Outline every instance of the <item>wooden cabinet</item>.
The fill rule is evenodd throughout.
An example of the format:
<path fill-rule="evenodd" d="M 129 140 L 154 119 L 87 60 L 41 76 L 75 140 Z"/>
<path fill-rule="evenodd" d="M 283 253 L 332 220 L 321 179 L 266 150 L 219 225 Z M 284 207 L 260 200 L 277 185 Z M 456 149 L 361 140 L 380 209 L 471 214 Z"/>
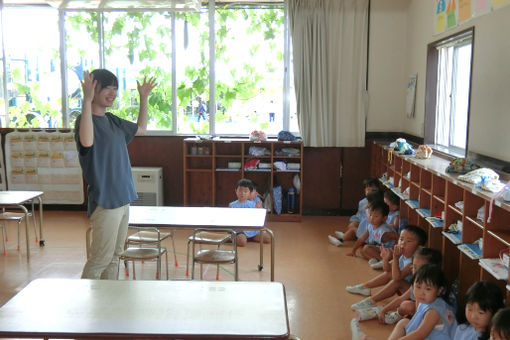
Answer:
<path fill-rule="evenodd" d="M 488 218 L 493 194 L 457 179 L 458 175 L 446 173 L 445 170 L 450 162 L 434 155 L 429 159 L 419 159 L 409 156 L 398 155 L 381 143 L 373 142 L 372 153 L 371 174 L 376 176 L 401 198 L 400 213 L 402 218 L 407 218 L 409 223 L 423 228 L 428 234 L 428 242 L 427 246 L 441 251 L 443 255 L 443 267 L 449 282 L 459 278 L 459 299 L 462 303 L 466 291 L 477 280 L 489 280 L 495 282 L 506 294 L 506 301 L 510 306 L 510 290 L 508 268 L 501 267 L 499 260 L 501 250 L 510 250 L 510 205 L 499 199 L 494 200 L 490 222 Z M 452 233 L 447 228 L 453 224 L 462 225 L 462 232 Z M 499 264 L 500 270 L 498 276 L 497 267 L 490 264 Z M 477 246 L 481 242 L 481 249 Z"/>
<path fill-rule="evenodd" d="M 273 140 L 261 142 L 252 142 L 245 139 L 223 139 L 203 140 L 195 138 L 184 139 L 183 148 L 183 183 L 184 205 L 191 206 L 228 206 L 228 203 L 235 200 L 235 185 L 240 178 L 247 178 L 256 183 L 260 194 L 270 193 L 272 209 L 267 213 L 270 220 L 293 221 L 301 221 L 302 203 L 303 173 L 303 146 L 301 142 L 284 142 Z M 288 210 L 287 193 L 293 186 L 294 176 L 299 176 L 300 186 L 299 194 L 295 191 L 294 210 Z M 273 187 L 282 186 L 282 211 L 278 214 L 275 209 L 273 199 Z"/>

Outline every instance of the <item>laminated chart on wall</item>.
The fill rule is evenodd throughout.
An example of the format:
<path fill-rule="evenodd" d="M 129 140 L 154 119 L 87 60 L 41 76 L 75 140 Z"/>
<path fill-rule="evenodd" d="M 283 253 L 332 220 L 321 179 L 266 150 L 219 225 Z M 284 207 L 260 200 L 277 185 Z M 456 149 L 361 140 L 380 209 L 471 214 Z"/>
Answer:
<path fill-rule="evenodd" d="M 23 132 L 15 131 L 5 135 L 6 176 L 9 190 L 32 190 L 45 192 L 43 198 L 45 204 L 83 204 L 84 200 L 83 181 L 82 172 L 80 166 L 73 132 L 59 132 L 29 131 Z"/>

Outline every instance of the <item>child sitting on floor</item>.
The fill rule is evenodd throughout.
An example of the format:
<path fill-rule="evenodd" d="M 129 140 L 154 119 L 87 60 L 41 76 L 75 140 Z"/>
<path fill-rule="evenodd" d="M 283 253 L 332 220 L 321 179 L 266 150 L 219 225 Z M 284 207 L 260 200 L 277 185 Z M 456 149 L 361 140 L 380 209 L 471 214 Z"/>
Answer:
<path fill-rule="evenodd" d="M 427 240 L 427 233 L 422 229 L 413 225 L 408 225 L 402 231 L 399 237 L 399 240 L 392 252 L 386 248 L 380 249 L 384 262 L 383 267 L 385 272 L 364 283 L 353 286 L 347 286 L 346 289 L 349 293 L 371 296 L 371 289 L 384 285 L 386 286 L 373 296 L 360 301 L 351 306 L 352 309 L 357 310 L 373 307 L 378 307 L 371 310 L 371 314 L 375 314 L 371 318 L 376 318 L 382 308 L 377 306 L 377 302 L 381 301 L 397 293 L 400 295 L 404 293 L 409 289 L 412 279 L 412 268 L 413 256 L 419 247 L 423 247 Z M 363 315 L 362 318 L 367 319 L 369 315 Z"/>
<path fill-rule="evenodd" d="M 368 215 L 366 209 L 367 202 L 367 197 L 369 193 L 376 190 L 380 190 L 379 180 L 376 178 L 371 177 L 364 180 L 363 184 L 365 197 L 359 201 L 358 206 L 357 214 L 350 216 L 349 223 L 346 229 L 347 231 L 351 230 L 351 229 L 355 231 L 362 220 L 366 219 Z M 345 240 L 349 240 L 354 239 L 355 233 L 349 235 L 349 237 L 345 237 L 343 232 L 339 231 L 335 231 L 336 236 L 328 235 L 329 242 L 335 246 L 340 246 Z"/>
<path fill-rule="evenodd" d="M 373 203 L 370 208 L 367 230 L 362 234 L 354 244 L 351 252 L 346 255 L 351 256 L 356 256 L 357 250 L 361 247 L 361 254 L 365 259 L 369 260 L 369 264 L 375 263 L 381 260 L 381 245 L 385 245 L 385 248 L 391 249 L 398 238 L 397 233 L 385 223 L 389 210 L 388 206 L 383 202 L 379 201 Z"/>
<path fill-rule="evenodd" d="M 382 201 L 384 196 L 380 190 L 373 190 L 368 194 L 366 198 L 367 202 L 365 208 L 366 212 L 366 216 L 363 216 L 361 221 L 356 226 L 351 226 L 347 229 L 345 233 L 337 231 L 335 233 L 338 238 L 334 238 L 335 241 L 337 245 L 343 245 L 344 241 L 351 240 L 355 240 L 360 237 L 366 230 L 369 223 L 368 221 L 368 217 L 370 210 L 371 205 L 375 202 Z M 334 237 L 330 235 L 329 237 L 333 238 Z M 332 240 L 329 241 L 333 242 Z"/>
<path fill-rule="evenodd" d="M 416 312 L 411 319 L 403 319 L 399 321 L 393 330 L 389 338 L 390 340 L 403 339 L 420 339 L 451 340 L 450 334 L 456 323 L 455 316 L 450 306 L 445 299 L 447 287 L 445 275 L 439 266 L 427 264 L 420 267 L 416 272 L 413 282 L 413 290 L 417 304 L 417 308 Z M 357 319 L 353 319 L 351 323 L 352 339 L 370 339 L 361 331 Z"/>
<path fill-rule="evenodd" d="M 453 340 L 485 340 L 489 338 L 490 330 L 490 323 L 491 319 L 499 309 L 504 307 L 503 300 L 503 294 L 497 285 L 488 281 L 478 281 L 471 286 L 468 290 L 465 297 L 465 308 L 459 308 L 458 319 L 459 324 L 453 334 Z"/>
<path fill-rule="evenodd" d="M 399 225 L 400 221 L 399 214 L 400 199 L 392 190 L 388 190 L 384 192 L 384 202 L 389 206 L 389 212 L 388 217 L 386 223 L 394 228 L 395 232 L 399 233 Z"/>
<path fill-rule="evenodd" d="M 248 179 L 242 179 L 237 182 L 235 191 L 237 198 L 237 200 L 230 203 L 229 206 L 231 208 L 256 208 L 256 202 L 250 199 L 253 191 L 253 186 L 252 182 Z M 261 237 L 260 231 L 256 230 L 246 230 L 237 233 L 237 246 L 242 247 L 246 245 L 248 241 L 252 241 L 259 242 Z M 269 243 L 271 239 L 269 234 L 263 233 L 263 243 Z"/>

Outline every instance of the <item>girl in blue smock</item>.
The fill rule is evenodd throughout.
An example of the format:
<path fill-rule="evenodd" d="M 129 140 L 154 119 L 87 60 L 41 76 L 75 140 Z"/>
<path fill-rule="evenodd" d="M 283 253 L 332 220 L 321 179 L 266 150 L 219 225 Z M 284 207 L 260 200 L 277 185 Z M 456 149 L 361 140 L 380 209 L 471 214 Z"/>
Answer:
<path fill-rule="evenodd" d="M 489 339 L 490 323 L 493 316 L 499 309 L 504 307 L 503 300 L 503 294 L 497 285 L 488 281 L 478 281 L 471 286 L 466 293 L 465 302 L 465 307 L 459 309 L 458 316 L 459 324 L 454 331 L 453 336 L 453 340 L 484 340 Z"/>
<path fill-rule="evenodd" d="M 416 312 L 411 320 L 407 319 L 400 320 L 395 327 L 389 338 L 390 340 L 401 339 L 450 340 L 452 331 L 456 324 L 455 316 L 451 308 L 441 296 L 444 295 L 446 287 L 446 280 L 443 272 L 440 267 L 436 265 L 426 264 L 419 268 L 416 272 L 413 285 L 413 292 L 418 305 Z"/>

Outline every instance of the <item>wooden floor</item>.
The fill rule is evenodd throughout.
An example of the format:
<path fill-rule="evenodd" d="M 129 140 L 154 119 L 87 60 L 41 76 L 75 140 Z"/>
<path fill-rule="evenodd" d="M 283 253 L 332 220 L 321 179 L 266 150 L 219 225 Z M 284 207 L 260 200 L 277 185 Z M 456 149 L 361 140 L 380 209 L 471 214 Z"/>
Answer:
<path fill-rule="evenodd" d="M 345 256 L 351 243 L 346 247 L 334 247 L 328 244 L 327 235 L 336 230 L 345 230 L 347 217 L 304 216 L 301 223 L 285 222 L 268 222 L 267 226 L 274 231 L 276 242 L 276 255 L 275 280 L 283 283 L 286 290 L 291 332 L 301 339 L 351 339 L 350 322 L 354 315 L 349 306 L 363 297 L 346 293 L 345 286 L 364 281 L 379 273 L 371 269 L 364 259 Z M 0 255 L 0 306 L 3 304 L 32 280 L 38 278 L 79 278 L 86 258 L 85 245 L 85 232 L 89 225 L 84 212 L 71 211 L 44 211 L 44 233 L 45 247 L 38 247 L 31 232 L 31 260 L 27 264 L 23 229 L 21 253 L 16 250 L 16 223 L 10 222 L 8 228 L 8 254 L 4 256 Z M 240 280 L 270 280 L 269 245 L 264 248 L 264 269 L 259 272 L 257 268 L 259 261 L 259 244 L 249 243 L 247 247 L 239 249 L 240 263 L 239 272 Z M 189 232 L 181 230 L 176 232 L 176 246 L 179 266 L 175 268 L 170 260 L 170 278 L 184 278 L 186 262 L 186 243 Z M 380 325 L 377 321 L 366 321 L 361 323 L 362 329 L 369 335 L 385 340 L 391 331 L 391 326 Z M 153 279 L 155 265 L 151 263 L 137 264 L 137 279 Z M 232 266 L 224 266 L 220 274 L 220 280 L 233 280 Z M 213 280 L 215 276 L 215 267 L 206 268 L 206 279 Z M 120 279 L 127 279 L 121 270 Z"/>

